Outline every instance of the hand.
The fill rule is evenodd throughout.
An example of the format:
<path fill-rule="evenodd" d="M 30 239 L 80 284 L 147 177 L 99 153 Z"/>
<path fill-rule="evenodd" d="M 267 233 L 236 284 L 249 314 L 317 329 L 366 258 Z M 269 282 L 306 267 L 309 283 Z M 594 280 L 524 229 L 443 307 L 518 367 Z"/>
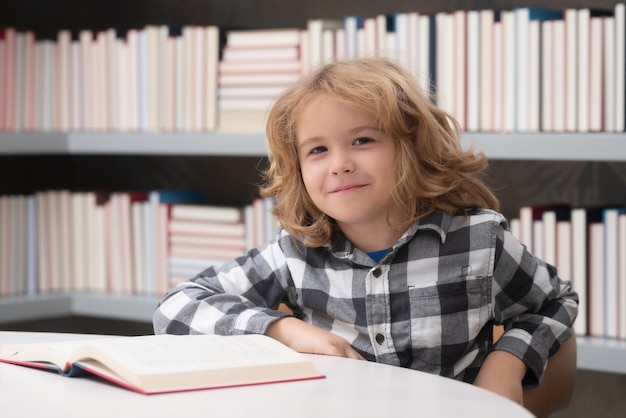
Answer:
<path fill-rule="evenodd" d="M 319 328 L 293 317 L 288 317 L 277 320 L 266 329 L 266 334 L 299 352 L 306 353 L 327 355 L 343 357 L 362 360 L 364 359 L 346 340 L 328 331 Z"/>
<path fill-rule="evenodd" d="M 475 385 L 483 388 L 512 400 L 518 404 L 523 405 L 523 393 L 522 380 L 526 372 L 526 365 L 518 358 L 510 353 L 501 350 L 497 350 L 490 353 L 483 364 L 473 385 Z"/>

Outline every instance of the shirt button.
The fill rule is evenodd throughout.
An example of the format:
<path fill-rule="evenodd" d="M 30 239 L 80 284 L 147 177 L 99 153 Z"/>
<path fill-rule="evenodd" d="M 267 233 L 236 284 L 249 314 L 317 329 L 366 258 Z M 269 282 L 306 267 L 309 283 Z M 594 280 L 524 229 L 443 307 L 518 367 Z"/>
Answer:
<path fill-rule="evenodd" d="M 375 336 L 376 343 L 377 342 L 380 346 L 384 342 L 385 338 L 383 334 L 379 333 Z"/>
<path fill-rule="evenodd" d="M 381 276 L 382 272 L 380 268 L 376 268 L 373 272 L 374 277 L 378 278 L 379 277 Z"/>

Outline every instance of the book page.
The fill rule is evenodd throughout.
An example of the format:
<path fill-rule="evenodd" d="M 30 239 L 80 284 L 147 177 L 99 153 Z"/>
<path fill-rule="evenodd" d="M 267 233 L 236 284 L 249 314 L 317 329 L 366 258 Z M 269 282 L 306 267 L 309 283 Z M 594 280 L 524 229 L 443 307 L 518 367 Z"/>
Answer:
<path fill-rule="evenodd" d="M 4 345 L 0 348 L 0 358 L 10 361 L 23 362 L 28 362 L 49 363 L 55 365 L 59 370 L 63 370 L 72 353 L 76 348 L 84 343 L 84 341 L 63 341 L 51 343 L 32 343 Z"/>
<path fill-rule="evenodd" d="M 160 335 L 158 336 L 126 337 L 87 343 L 77 348 L 70 359 L 75 362 L 85 358 L 92 358 L 112 367 L 112 361 L 120 364 L 138 374 L 158 374 L 173 370 L 180 371 L 188 370 L 193 371 L 202 368 L 229 368 L 234 366 L 272 362 L 286 362 L 305 358 L 300 354 L 268 337 L 261 335 L 234 336 L 202 335 L 186 336 Z"/>
<path fill-rule="evenodd" d="M 147 393 L 260 383 L 322 377 L 307 357 L 264 335 L 223 336 L 211 335 L 196 335 L 190 336 L 160 335 L 158 336 L 126 337 L 88 343 L 78 348 L 72 355 L 72 360 L 85 369 L 129 388 Z"/>

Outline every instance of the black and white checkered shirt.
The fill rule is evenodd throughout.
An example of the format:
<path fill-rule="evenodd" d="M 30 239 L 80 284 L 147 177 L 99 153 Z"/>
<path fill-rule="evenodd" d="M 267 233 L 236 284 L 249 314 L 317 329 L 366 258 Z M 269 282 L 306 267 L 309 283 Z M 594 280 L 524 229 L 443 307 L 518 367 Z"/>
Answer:
<path fill-rule="evenodd" d="M 247 255 L 219 266 L 208 268 L 194 278 L 179 284 L 166 295 L 154 315 L 155 332 L 179 334 L 213 333 L 222 334 L 264 333 L 270 323 L 285 315 L 276 310 L 280 302 L 287 302 L 298 318 L 343 337 L 368 360 L 415 369 L 472 382 L 485 358 L 492 349 L 492 324 L 504 324 L 507 330 L 494 347 L 512 353 L 525 362 L 529 370 L 524 383 L 527 388 L 537 386 L 549 358 L 570 335 L 570 329 L 577 313 L 577 294 L 571 291 L 570 282 L 558 278 L 555 268 L 532 256 L 510 232 L 502 215 L 488 210 L 479 210 L 466 216 L 450 216 L 438 211 L 413 225 L 378 264 L 339 234 L 333 242 L 319 248 L 307 248 L 297 243 L 284 231 L 274 241 L 251 251 Z"/>

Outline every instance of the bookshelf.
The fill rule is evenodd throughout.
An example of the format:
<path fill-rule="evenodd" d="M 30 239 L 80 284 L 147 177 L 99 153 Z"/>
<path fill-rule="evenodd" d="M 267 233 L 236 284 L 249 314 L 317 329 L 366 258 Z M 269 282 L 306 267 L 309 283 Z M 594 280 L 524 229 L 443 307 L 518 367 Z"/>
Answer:
<path fill-rule="evenodd" d="M 249 157 L 263 157 L 267 155 L 264 135 L 260 133 L 218 133 L 64 133 L 0 134 L 0 155 L 46 154 L 51 155 L 59 154 L 76 155 L 92 154 L 121 155 L 163 155 L 174 156 L 179 155 Z M 493 133 L 463 133 L 462 138 L 464 148 L 474 145 L 476 149 L 485 153 L 490 160 L 606 161 L 626 161 L 626 134 L 602 133 L 580 134 L 558 133 L 536 133 L 532 134 L 514 133 L 507 134 Z"/>
<path fill-rule="evenodd" d="M 523 5 L 545 5 L 539 2 L 450 1 L 443 6 L 432 2 L 397 1 L 390 5 L 379 0 L 338 2 L 326 1 L 310 2 L 287 7 L 285 2 L 276 0 L 228 2 L 206 1 L 195 4 L 171 0 L 153 0 L 111 1 L 105 7 L 85 1 L 74 1 L 62 6 L 56 2 L 35 2 L 31 0 L 0 5 L 0 26 L 14 25 L 23 29 L 37 28 L 41 34 L 52 37 L 58 28 L 68 28 L 75 31 L 81 28 L 138 27 L 149 21 L 155 23 L 218 25 L 222 27 L 304 27 L 308 18 L 315 17 L 340 18 L 352 14 L 371 16 L 381 13 L 421 10 L 425 12 L 462 9 L 470 5 L 477 8 L 508 8 Z M 234 133 L 171 134 L 151 133 L 0 133 L 0 156 L 3 160 L 33 156 L 84 158 L 89 155 L 109 159 L 114 166 L 118 158 L 158 156 L 174 161 L 187 157 L 212 159 L 226 157 L 234 161 L 252 158 L 256 161 L 266 156 L 264 134 Z M 603 163 L 619 163 L 622 174 L 626 165 L 626 134 L 593 133 L 589 134 L 548 133 L 518 134 L 466 133 L 463 137 L 463 147 L 473 145 L 493 161 L 504 164 L 508 161 L 553 162 L 563 163 L 583 161 Z M 54 294 L 31 297 L 0 298 L 0 324 L 58 316 L 88 316 L 144 322 L 150 322 L 157 298 L 86 294 Z M 626 374 L 626 342 L 578 337 L 579 368 Z M 610 10 L 616 1 L 579 2 L 551 0 L 548 5 L 555 7 L 596 7 Z M 240 183 L 251 183 L 258 179 L 246 171 Z M 190 177 L 183 173 L 181 183 Z M 166 169 L 167 175 L 179 175 Z M 155 184 L 162 180 L 155 177 Z"/>

